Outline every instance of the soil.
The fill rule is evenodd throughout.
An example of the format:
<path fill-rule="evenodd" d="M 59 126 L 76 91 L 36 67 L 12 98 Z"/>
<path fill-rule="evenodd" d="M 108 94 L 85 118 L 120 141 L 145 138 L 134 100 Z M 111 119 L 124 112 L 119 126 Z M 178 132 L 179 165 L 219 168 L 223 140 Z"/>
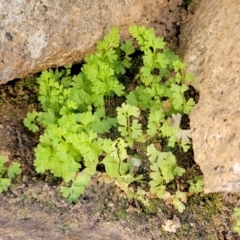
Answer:
<path fill-rule="evenodd" d="M 98 176 L 91 180 L 91 185 L 75 204 L 68 204 L 59 193 L 60 181 L 48 176 L 41 176 L 35 173 L 33 165 L 34 155 L 33 149 L 37 145 L 39 136 L 28 131 L 23 125 L 23 121 L 28 111 L 38 108 L 37 101 L 37 89 L 34 76 L 20 80 L 16 80 L 0 87 L 0 154 L 6 157 L 7 162 L 18 161 L 22 164 L 22 175 L 15 180 L 8 191 L 0 194 L 0 240 L 19 240 L 62 239 L 70 240 L 79 239 L 100 240 L 166 239 L 240 239 L 232 230 L 233 220 L 233 209 L 240 204 L 240 194 L 200 194 L 189 197 L 185 211 L 181 213 L 177 212 L 172 206 L 158 200 L 151 211 L 143 208 L 139 203 L 127 200 L 119 189 L 114 185 L 101 183 Z M 198 1 L 188 1 L 181 8 L 171 9 L 171 13 L 182 15 L 181 25 L 189 20 L 194 7 Z M 194 161 L 193 153 L 191 152 L 182 159 L 182 163 L 189 173 L 195 170 L 200 171 Z M 176 232 L 163 231 L 162 225 L 168 226 L 168 230 L 177 228 Z M 171 44 L 177 47 L 177 35 L 175 35 Z M 192 2 L 190 6 L 186 12 L 188 2 Z"/>

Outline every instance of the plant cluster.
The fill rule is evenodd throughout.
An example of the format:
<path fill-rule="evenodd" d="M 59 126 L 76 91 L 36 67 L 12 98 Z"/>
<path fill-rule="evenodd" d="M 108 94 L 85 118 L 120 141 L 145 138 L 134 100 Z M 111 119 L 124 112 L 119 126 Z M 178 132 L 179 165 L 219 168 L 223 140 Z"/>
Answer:
<path fill-rule="evenodd" d="M 20 163 L 15 162 L 13 163 L 9 166 L 6 165 L 5 158 L 2 156 L 0 156 L 0 193 L 7 190 L 10 185 L 13 178 L 17 175 L 21 174 L 21 172 Z"/>
<path fill-rule="evenodd" d="M 103 166 L 108 176 L 114 179 L 123 190 L 147 204 L 147 198 L 149 194 L 172 203 L 179 211 L 183 211 L 187 195 L 177 187 L 169 190 L 169 186 L 173 183 L 175 178 L 183 175 L 185 170 L 178 165 L 174 151 L 179 150 L 186 152 L 190 147 L 191 130 L 181 129 L 181 119 L 184 114 L 189 114 L 195 103 L 193 99 L 185 97 L 188 86 L 185 82 L 194 80 L 193 75 L 185 72 L 185 65 L 176 54 L 167 48 L 163 38 L 155 36 L 155 31 L 142 26 L 130 26 L 129 31 L 139 47 L 142 54 L 142 61 L 139 72 L 135 78 L 139 85 L 128 92 L 121 80 L 126 72 L 131 66 L 135 50 L 134 44 L 129 39 L 120 44 L 120 37 L 117 28 L 113 28 L 105 38 L 97 44 L 97 51 L 86 58 L 79 74 L 71 76 L 71 65 L 60 71 L 45 70 L 37 80 L 39 87 L 39 99 L 43 111 L 28 113 L 24 121 L 25 126 L 35 133 L 42 126 L 44 131 L 35 150 L 35 157 L 34 165 L 38 173 L 49 171 L 56 177 L 60 177 L 64 180 L 61 189 L 62 195 L 70 202 L 76 202 L 89 184 L 91 178 L 96 172 L 99 165 Z M 140 189 L 134 190 L 130 187 L 131 183 L 141 181 L 149 183 L 149 189 Z M 111 109 L 111 104 L 118 97 L 123 102 L 115 109 Z"/>

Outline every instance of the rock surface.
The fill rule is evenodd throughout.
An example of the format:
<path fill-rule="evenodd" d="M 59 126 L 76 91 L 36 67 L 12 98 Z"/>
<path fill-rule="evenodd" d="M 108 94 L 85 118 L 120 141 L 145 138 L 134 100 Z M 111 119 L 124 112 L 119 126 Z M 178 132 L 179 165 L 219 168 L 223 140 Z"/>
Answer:
<path fill-rule="evenodd" d="M 104 0 L 74 0 L 70 1 L 62 0 L 41 0 L 43 1 L 34 0 L 30 1 L 22 0 L 16 1 L 0 1 L 0 84 L 3 84 L 15 78 L 21 78 L 51 67 L 62 66 L 67 64 L 81 61 L 88 53 L 92 51 L 97 41 L 103 37 L 113 26 L 119 27 L 121 31 L 121 36 L 126 37 L 128 27 L 131 25 L 143 25 L 155 27 L 158 33 L 165 37 L 173 38 L 176 34 L 176 24 L 180 21 L 181 15 L 180 11 L 176 11 L 182 4 L 183 0 L 150 0 L 146 1 L 136 0 L 116 0 L 112 1 Z"/>
<path fill-rule="evenodd" d="M 193 132 L 193 141 L 195 160 L 200 166 L 205 178 L 205 192 L 240 192 L 240 140 L 240 77 L 239 69 L 240 57 L 240 8 L 239 1 L 235 0 L 202 0 L 199 5 L 192 19 L 182 28 L 182 32 L 180 38 L 180 48 L 183 59 L 188 65 L 188 71 L 192 72 L 196 77 L 196 81 L 193 86 L 200 92 L 200 100 L 190 115 L 191 125 Z"/>

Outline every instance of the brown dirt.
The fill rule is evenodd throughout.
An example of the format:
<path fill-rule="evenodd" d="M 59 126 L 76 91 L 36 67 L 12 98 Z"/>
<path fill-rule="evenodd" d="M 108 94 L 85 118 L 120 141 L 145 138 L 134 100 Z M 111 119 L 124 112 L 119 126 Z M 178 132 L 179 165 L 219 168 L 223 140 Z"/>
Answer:
<path fill-rule="evenodd" d="M 187 208 L 184 213 L 180 214 L 171 206 L 158 201 L 153 205 L 154 211 L 145 210 L 136 202 L 130 202 L 122 196 L 121 191 L 112 185 L 100 184 L 97 177 L 91 180 L 91 185 L 76 204 L 67 204 L 59 192 L 59 182 L 54 179 L 37 175 L 34 170 L 33 163 L 34 158 L 33 149 L 38 144 L 38 136 L 27 131 L 22 122 L 28 111 L 37 108 L 37 90 L 34 86 L 34 78 L 30 77 L 25 79 L 11 82 L 6 85 L 0 87 L 0 154 L 6 157 L 8 162 L 15 161 L 21 162 L 23 169 L 22 175 L 12 183 L 10 190 L 0 195 L 0 240 L 11 240 L 70 239 L 112 240 L 153 239 L 238 239 L 237 235 L 231 231 L 233 220 L 232 216 L 234 207 L 239 206 L 240 194 L 230 194 L 226 195 L 220 194 L 199 195 L 190 197 L 187 204 Z M 174 220 L 180 222 L 181 226 L 176 233 L 165 232 L 161 227 L 166 220 Z M 178 7 L 171 9 L 171 14 L 181 14 L 186 10 Z M 190 19 L 189 15 L 182 15 L 183 23 Z M 194 164 L 191 154 L 186 165 Z M 172 43 L 177 44 L 175 35 Z M 168 21 L 165 26 L 171 26 Z M 173 24 L 172 28 L 178 26 Z"/>

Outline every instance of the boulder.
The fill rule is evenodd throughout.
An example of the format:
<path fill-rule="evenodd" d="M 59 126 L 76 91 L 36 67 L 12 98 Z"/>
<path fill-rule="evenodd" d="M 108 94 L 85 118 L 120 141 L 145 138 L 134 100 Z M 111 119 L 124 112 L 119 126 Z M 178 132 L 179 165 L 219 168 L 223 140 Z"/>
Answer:
<path fill-rule="evenodd" d="M 178 9 L 182 4 L 184 0 L 150 0 L 146 1 L 136 0 L 116 0 L 112 1 L 106 0 L 74 0 L 70 1 L 62 0 L 32 0 L 30 1 L 22 0 L 16 1 L 0 1 L 0 84 L 4 84 L 10 80 L 17 78 L 21 78 L 48 68 L 60 66 L 81 61 L 86 55 L 92 51 L 97 41 L 103 38 L 113 26 L 118 26 L 124 39 L 127 35 L 127 30 L 130 25 L 144 25 L 148 27 L 155 27 L 160 35 L 173 38 L 176 34 L 176 24 L 180 21 L 181 13 Z"/>
<path fill-rule="evenodd" d="M 201 0 L 193 17 L 181 28 L 180 43 L 181 54 L 184 60 L 188 65 L 188 71 L 192 72 L 196 77 L 196 81 L 193 85 L 200 95 L 199 101 L 190 115 L 190 122 L 192 130 L 194 154 L 196 163 L 198 163 L 204 175 L 205 187 L 205 192 L 240 192 L 240 88 L 240 74 L 239 70 L 240 56 L 240 8 L 238 0 Z"/>

